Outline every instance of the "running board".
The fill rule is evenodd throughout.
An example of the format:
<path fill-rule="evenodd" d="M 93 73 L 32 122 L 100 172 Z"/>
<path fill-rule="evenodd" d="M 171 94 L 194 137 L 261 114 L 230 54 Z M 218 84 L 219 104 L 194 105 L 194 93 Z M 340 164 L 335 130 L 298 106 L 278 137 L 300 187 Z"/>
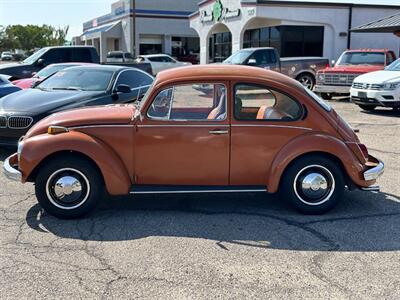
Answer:
<path fill-rule="evenodd" d="M 224 193 L 247 192 L 267 192 L 266 186 L 188 186 L 166 185 L 133 185 L 130 190 L 130 194 L 161 194 L 194 193 Z"/>

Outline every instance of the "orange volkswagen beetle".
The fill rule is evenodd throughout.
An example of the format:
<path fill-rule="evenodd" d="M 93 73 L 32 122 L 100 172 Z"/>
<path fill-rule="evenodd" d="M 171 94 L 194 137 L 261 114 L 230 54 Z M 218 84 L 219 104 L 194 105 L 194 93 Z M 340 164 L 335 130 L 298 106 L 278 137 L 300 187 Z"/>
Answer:
<path fill-rule="evenodd" d="M 280 193 L 283 199 L 288 200 L 301 212 L 317 214 L 326 212 L 340 201 L 346 187 L 350 189 L 378 190 L 374 182 L 384 171 L 384 164 L 369 154 L 352 129 L 328 104 L 294 80 L 275 72 L 246 66 L 207 65 L 177 68 L 160 73 L 141 102 L 135 104 L 85 108 L 55 114 L 36 124 L 19 143 L 17 152 L 4 162 L 4 173 L 8 178 L 24 182 L 34 182 L 38 201 L 47 212 L 61 218 L 80 217 L 92 210 L 101 198 L 103 191 L 113 195 L 149 193 L 258 192 Z"/>

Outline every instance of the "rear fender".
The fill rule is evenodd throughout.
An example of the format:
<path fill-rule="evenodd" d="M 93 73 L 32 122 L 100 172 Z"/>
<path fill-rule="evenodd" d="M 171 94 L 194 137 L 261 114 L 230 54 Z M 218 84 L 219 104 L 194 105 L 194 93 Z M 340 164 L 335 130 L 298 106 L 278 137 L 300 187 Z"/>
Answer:
<path fill-rule="evenodd" d="M 25 183 L 32 173 L 39 165 L 45 159 L 58 152 L 72 151 L 87 156 L 97 165 L 101 172 L 105 183 L 106 188 L 109 194 L 114 195 L 127 195 L 131 186 L 131 181 L 127 169 L 115 151 L 102 141 L 86 134 L 75 131 L 70 132 L 54 135 L 43 134 L 28 138 L 25 142 L 21 155 L 22 158 L 20 162 L 19 167 L 23 175 L 21 180 Z"/>
<path fill-rule="evenodd" d="M 363 164 L 358 160 L 345 143 L 335 137 L 319 134 L 309 134 L 300 136 L 286 144 L 275 157 L 268 172 L 267 181 L 267 187 L 269 192 L 273 193 L 278 191 L 280 181 L 284 172 L 291 162 L 303 155 L 314 153 L 316 152 L 329 154 L 335 156 L 342 164 L 347 174 L 353 182 L 360 186 L 367 186 L 368 184 L 362 177 L 362 173 L 365 168 Z"/>

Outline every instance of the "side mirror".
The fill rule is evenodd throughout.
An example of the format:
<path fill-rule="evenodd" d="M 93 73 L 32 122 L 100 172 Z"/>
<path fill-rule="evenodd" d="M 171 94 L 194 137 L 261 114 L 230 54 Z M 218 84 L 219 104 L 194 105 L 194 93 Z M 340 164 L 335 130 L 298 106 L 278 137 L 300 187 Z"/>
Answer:
<path fill-rule="evenodd" d="M 45 66 L 45 62 L 44 59 L 40 58 L 40 60 L 39 58 L 36 64 L 36 65 L 40 67 L 44 67 Z"/>
<path fill-rule="evenodd" d="M 116 88 L 115 92 L 116 91 L 118 93 L 131 93 L 132 91 L 130 87 L 130 86 L 123 84 L 119 84 Z"/>
<path fill-rule="evenodd" d="M 36 76 L 37 72 L 33 72 L 31 73 L 32 77 Z"/>
<path fill-rule="evenodd" d="M 334 66 L 336 62 L 335 60 L 332 60 L 331 63 L 332 66 Z"/>
<path fill-rule="evenodd" d="M 256 66 L 257 64 L 257 63 L 256 59 L 249 59 L 247 64 L 250 66 Z"/>

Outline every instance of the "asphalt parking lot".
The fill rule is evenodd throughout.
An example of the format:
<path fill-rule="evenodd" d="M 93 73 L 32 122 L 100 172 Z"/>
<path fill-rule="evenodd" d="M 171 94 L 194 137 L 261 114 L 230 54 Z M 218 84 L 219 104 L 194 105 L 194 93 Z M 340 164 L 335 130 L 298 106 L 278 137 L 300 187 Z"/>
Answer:
<path fill-rule="evenodd" d="M 107 199 L 95 213 L 82 220 L 67 221 L 59 220 L 44 213 L 36 202 L 32 185 L 13 183 L 0 176 L 0 298 L 149 298 L 328 298 L 345 298 L 358 299 L 375 298 L 400 299 L 400 164 L 398 159 L 400 154 L 400 112 L 381 110 L 371 113 L 363 112 L 344 98 L 330 102 L 354 127 L 360 129 L 359 138 L 369 146 L 370 152 L 386 162 L 386 172 L 380 180 L 381 193 L 347 192 L 340 206 L 324 216 L 304 216 L 297 213 L 276 197 L 263 194 L 250 194 L 143 196 L 132 198 Z M 1 162 L 10 152 L 3 149 L 0 153 Z"/>

